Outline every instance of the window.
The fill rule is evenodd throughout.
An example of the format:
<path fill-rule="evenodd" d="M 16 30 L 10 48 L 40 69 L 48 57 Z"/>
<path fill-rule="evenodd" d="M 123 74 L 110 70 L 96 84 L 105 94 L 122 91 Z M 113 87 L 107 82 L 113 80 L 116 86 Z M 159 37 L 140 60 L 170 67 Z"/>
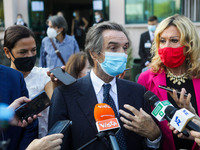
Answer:
<path fill-rule="evenodd" d="M 199 22 L 200 20 L 200 1 L 198 0 L 183 0 L 183 1 L 182 5 L 184 9 L 182 10 L 182 14 L 186 16 L 191 19 L 191 20 L 195 22 Z"/>
<path fill-rule="evenodd" d="M 3 28 L 4 26 L 4 13 L 3 4 L 3 0 L 0 0 L 0 28 Z"/>
<path fill-rule="evenodd" d="M 153 15 L 157 16 L 159 21 L 160 21 L 167 17 L 177 13 L 180 14 L 181 14 L 182 2 L 181 0 L 126 0 L 125 3 L 125 20 L 126 24 L 139 23 L 147 23 L 148 18 Z"/>

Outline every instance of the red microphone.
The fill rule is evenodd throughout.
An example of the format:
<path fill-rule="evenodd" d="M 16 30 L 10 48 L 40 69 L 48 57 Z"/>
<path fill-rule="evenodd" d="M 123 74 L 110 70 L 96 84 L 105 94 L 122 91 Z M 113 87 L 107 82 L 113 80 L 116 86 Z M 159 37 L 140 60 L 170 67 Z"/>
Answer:
<path fill-rule="evenodd" d="M 96 125 L 98 130 L 98 132 L 106 131 L 107 134 L 110 140 L 111 144 L 113 150 L 119 150 L 119 148 L 115 135 L 115 133 L 119 130 L 120 126 L 118 121 L 116 117 L 115 119 L 115 114 L 113 110 L 108 104 L 104 103 L 98 103 L 100 104 L 96 104 L 94 110 L 94 117 L 96 121 Z"/>
<path fill-rule="evenodd" d="M 120 128 L 119 122 L 118 121 L 116 117 L 115 119 L 115 114 L 113 110 L 108 104 L 104 103 L 98 103 L 100 104 L 96 104 L 94 110 L 94 117 L 96 121 L 96 125 L 98 130 L 98 132 Z"/>

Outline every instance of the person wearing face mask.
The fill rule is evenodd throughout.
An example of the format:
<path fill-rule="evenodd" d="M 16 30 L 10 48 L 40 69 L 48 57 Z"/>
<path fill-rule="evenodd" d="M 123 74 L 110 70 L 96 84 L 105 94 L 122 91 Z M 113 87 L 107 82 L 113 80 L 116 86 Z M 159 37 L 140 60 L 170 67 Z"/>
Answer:
<path fill-rule="evenodd" d="M 148 31 L 145 32 L 141 34 L 139 48 L 139 55 L 141 58 L 141 62 L 142 68 L 147 67 L 151 61 L 151 56 L 150 51 L 154 38 L 154 33 L 156 29 L 156 27 L 158 23 L 157 17 L 155 16 L 150 16 L 148 19 Z"/>
<path fill-rule="evenodd" d="M 120 150 L 130 150 L 134 149 L 141 150 L 147 150 L 150 148 L 158 148 L 159 144 L 160 130 L 149 114 L 150 107 L 144 99 L 145 88 L 139 84 L 115 77 L 125 71 L 127 60 L 127 50 L 130 45 L 130 40 L 127 33 L 123 27 L 117 23 L 107 22 L 103 22 L 90 28 L 86 36 L 85 48 L 90 64 L 92 67 L 91 72 L 85 76 L 79 79 L 73 84 L 67 86 L 63 85 L 55 88 L 52 98 L 52 104 L 50 108 L 49 119 L 49 129 L 56 121 L 68 119 L 73 121 L 73 125 L 69 132 L 64 135 L 63 142 L 61 149 L 69 150 L 72 149 L 77 149 L 95 137 L 96 134 L 98 133 L 94 116 L 94 108 L 97 103 L 106 103 L 111 106 L 115 113 L 116 117 L 120 123 L 121 129 L 116 134 L 116 136 Z M 106 138 L 102 138 L 87 146 L 87 150 L 112 150 L 111 146 L 109 142 Z M 118 113 L 126 114 L 124 111 L 128 109 L 133 112 L 136 120 L 128 121 L 130 118 L 126 119 Z M 120 120 L 136 125 L 133 132 L 131 132 L 129 126 L 124 126 Z M 151 142 L 157 140 L 154 144 Z"/>
<path fill-rule="evenodd" d="M 23 74 L 25 80 L 29 95 L 30 100 L 31 99 L 36 95 L 42 91 L 45 90 L 45 91 L 50 99 L 51 98 L 53 91 L 53 84 L 48 75 L 47 74 L 48 68 L 44 68 L 38 67 L 35 66 L 36 58 L 36 46 L 35 37 L 32 31 L 31 31 L 26 27 L 19 25 L 14 25 L 6 29 L 4 37 L 4 49 L 3 47 L 6 56 L 10 59 L 11 63 L 11 68 L 12 68 L 19 71 Z M 39 130 L 38 134 L 40 138 L 47 134 L 48 110 L 48 108 L 41 112 L 42 116 L 38 118 L 39 122 Z"/>
<path fill-rule="evenodd" d="M 15 25 L 22 25 L 27 27 L 27 23 L 25 23 L 23 19 L 22 14 L 17 14 L 17 22 L 16 20 Z"/>
<path fill-rule="evenodd" d="M 95 25 L 104 21 L 102 12 L 100 11 L 96 11 L 95 14 L 94 18 L 95 16 L 95 23 L 92 25 Z"/>
<path fill-rule="evenodd" d="M 138 82 L 147 88 L 146 89 L 151 91 L 158 96 L 161 101 L 168 99 L 174 106 L 178 108 L 176 103 L 169 94 L 165 90 L 158 88 L 158 85 L 163 85 L 180 91 L 183 87 L 187 93 L 190 93 L 191 103 L 194 108 L 196 113 L 200 114 L 200 64 L 199 57 L 200 59 L 200 39 L 197 32 L 195 27 L 188 17 L 179 15 L 175 15 L 167 18 L 162 21 L 158 26 L 155 33 L 154 43 L 152 47 L 152 51 L 154 55 L 150 65 L 150 69 L 145 72 L 141 73 Z M 180 139 L 179 140 L 175 134 L 174 136 L 167 125 L 167 120 L 159 123 L 161 129 L 163 134 L 163 150 L 192 149 L 194 141 Z"/>
<path fill-rule="evenodd" d="M 47 37 L 45 37 L 42 41 L 41 47 L 40 50 L 40 55 L 39 66 L 42 67 L 52 69 L 59 66 L 63 66 L 63 63 L 67 63 L 68 60 L 71 55 L 80 51 L 77 42 L 73 37 L 66 34 L 67 32 L 67 23 L 63 16 L 56 16 L 49 17 L 48 22 Z M 62 59 L 58 56 L 57 52 L 61 54 Z M 54 43 L 55 47 L 54 47 L 52 43 Z M 63 62 L 62 60 L 63 58 Z"/>

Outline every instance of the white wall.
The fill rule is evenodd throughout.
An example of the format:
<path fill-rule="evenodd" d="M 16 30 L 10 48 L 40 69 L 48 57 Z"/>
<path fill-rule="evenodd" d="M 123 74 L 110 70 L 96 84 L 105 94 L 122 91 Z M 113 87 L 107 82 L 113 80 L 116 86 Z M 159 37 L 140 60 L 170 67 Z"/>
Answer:
<path fill-rule="evenodd" d="M 6 28 L 14 24 L 16 21 L 17 14 L 20 13 L 23 15 L 23 18 L 26 23 L 28 23 L 28 0 L 3 0 L 4 8 L 4 14 L 5 28 Z"/>
<path fill-rule="evenodd" d="M 28 18 L 29 17 L 28 14 L 28 0 L 18 0 L 18 9 L 16 15 L 19 13 L 21 13 L 23 16 L 24 21 L 28 24 L 29 23 Z"/>
<path fill-rule="evenodd" d="M 120 24 L 123 24 L 124 26 L 125 22 L 125 14 L 124 16 L 125 9 L 124 11 L 125 7 L 124 4 L 125 6 L 124 0 L 110 0 L 109 9 L 110 13 L 109 11 L 110 15 L 110 21 L 116 22 Z"/>
<path fill-rule="evenodd" d="M 3 0 L 4 10 L 4 16 L 5 28 L 10 27 L 8 26 L 13 25 L 16 19 L 16 13 L 18 8 L 15 6 L 19 5 L 16 3 L 19 1 L 15 0 Z"/>
<path fill-rule="evenodd" d="M 147 24 L 128 25 L 125 25 L 125 1 L 123 0 L 110 0 L 109 3 L 110 1 L 109 7 L 110 5 L 109 11 L 110 9 L 110 21 L 113 21 L 123 25 L 127 30 L 129 34 L 130 38 L 132 42 L 132 46 L 133 52 L 132 50 L 132 55 L 134 58 L 138 58 L 139 57 L 138 53 L 139 43 L 141 33 L 146 31 L 147 29 Z"/>

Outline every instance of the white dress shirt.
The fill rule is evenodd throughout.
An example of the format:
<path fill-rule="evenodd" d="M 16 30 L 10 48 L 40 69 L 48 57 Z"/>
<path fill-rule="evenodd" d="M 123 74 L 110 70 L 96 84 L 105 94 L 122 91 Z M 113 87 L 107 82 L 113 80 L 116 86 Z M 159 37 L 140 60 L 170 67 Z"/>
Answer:
<path fill-rule="evenodd" d="M 105 84 L 107 84 L 98 77 L 96 75 L 93 70 L 92 68 L 90 75 L 92 82 L 93 88 L 94 86 L 95 94 L 96 94 L 98 103 L 103 103 L 103 85 Z M 118 103 L 117 90 L 116 77 L 114 77 L 114 79 L 110 82 L 109 83 L 111 84 L 111 88 L 109 93 L 110 95 L 113 99 L 118 113 L 119 113 L 119 107 Z M 159 148 L 160 142 L 162 135 L 163 134 L 161 134 L 158 139 L 157 139 L 153 141 L 148 140 L 150 139 L 146 139 L 147 146 L 151 148 Z"/>
<path fill-rule="evenodd" d="M 151 31 L 149 31 L 149 32 L 151 43 L 154 39 L 154 33 Z"/>
<path fill-rule="evenodd" d="M 96 94 L 98 103 L 103 103 L 103 85 L 106 84 L 105 82 L 95 75 L 95 74 L 92 68 L 90 75 L 92 82 L 93 88 L 94 86 L 95 94 Z M 113 98 L 117 111 L 118 113 L 119 109 L 118 100 L 117 94 L 117 90 L 116 77 L 114 77 L 114 79 L 110 82 L 108 83 L 111 84 L 111 88 L 109 93 L 112 98 Z"/>

